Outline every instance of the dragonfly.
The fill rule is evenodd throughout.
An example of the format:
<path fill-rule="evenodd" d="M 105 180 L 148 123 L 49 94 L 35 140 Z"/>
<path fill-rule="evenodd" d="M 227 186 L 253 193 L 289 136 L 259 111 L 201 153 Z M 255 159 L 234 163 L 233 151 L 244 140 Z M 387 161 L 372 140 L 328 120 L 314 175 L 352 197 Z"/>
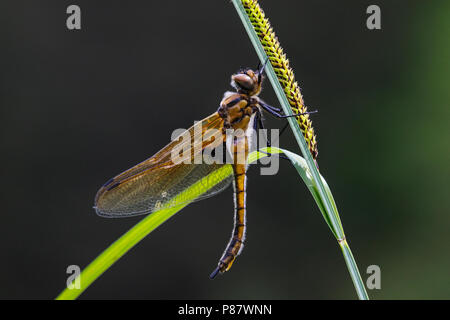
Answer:
<path fill-rule="evenodd" d="M 234 225 L 231 237 L 215 269 L 210 275 L 210 279 L 229 270 L 236 258 L 242 251 L 245 239 L 247 225 L 246 220 L 247 158 L 250 152 L 255 149 L 254 134 L 258 129 L 264 128 L 262 114 L 263 110 L 278 118 L 283 118 L 302 115 L 306 113 L 289 115 L 284 114 L 281 109 L 269 105 L 259 98 L 266 62 L 254 70 L 247 68 L 241 69 L 231 77 L 231 86 L 235 89 L 225 93 L 216 112 L 195 124 L 183 133 L 189 139 L 175 139 L 153 156 L 109 180 L 97 191 L 94 208 L 97 214 L 103 217 L 127 217 L 154 213 L 162 207 L 181 205 L 184 201 L 198 201 L 212 196 L 224 190 L 232 184 L 234 188 Z M 221 162 L 210 163 L 191 161 L 197 156 L 208 150 L 217 150 L 221 146 L 231 157 L 232 174 L 216 177 L 217 183 L 195 199 L 186 200 L 178 196 L 185 190 L 197 183 L 210 183 L 204 178 L 217 171 L 227 163 Z M 185 151 L 183 161 L 174 160 L 174 149 Z M 228 130 L 240 131 L 240 134 L 232 135 L 227 134 Z"/>

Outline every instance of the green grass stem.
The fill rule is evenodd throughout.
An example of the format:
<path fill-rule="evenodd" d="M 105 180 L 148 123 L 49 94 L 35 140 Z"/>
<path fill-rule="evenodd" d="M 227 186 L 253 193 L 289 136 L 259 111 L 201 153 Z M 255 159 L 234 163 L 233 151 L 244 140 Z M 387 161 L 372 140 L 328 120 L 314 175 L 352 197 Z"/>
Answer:
<path fill-rule="evenodd" d="M 343 243 L 346 245 L 340 245 L 343 249 L 344 258 L 359 298 L 360 299 L 369 299 L 360 275 L 354 258 L 347 243 L 343 228 L 339 216 L 338 211 L 330 190 L 328 186 L 321 177 L 311 153 L 308 145 L 298 123 L 294 117 L 289 117 L 288 121 L 307 165 L 308 171 L 312 176 L 312 181 L 314 185 L 312 193 L 326 221 L 339 244 Z M 292 108 L 285 91 L 272 65 L 273 57 L 267 54 L 275 51 L 279 51 L 279 48 L 271 48 L 269 43 L 265 41 L 265 45 L 262 44 L 260 38 L 254 28 L 262 29 L 265 28 L 267 32 L 274 34 L 272 28 L 267 28 L 267 19 L 250 19 L 248 12 L 258 12 L 260 16 L 264 17 L 256 0 L 232 0 L 238 14 L 262 64 L 269 59 L 268 63 L 265 70 L 268 78 L 274 90 L 282 108 L 285 114 L 292 115 Z M 250 10 L 248 11 L 244 8 L 243 1 Z M 263 35 L 264 39 L 272 35 L 265 34 Z M 289 68 L 286 72 L 292 72 Z"/>

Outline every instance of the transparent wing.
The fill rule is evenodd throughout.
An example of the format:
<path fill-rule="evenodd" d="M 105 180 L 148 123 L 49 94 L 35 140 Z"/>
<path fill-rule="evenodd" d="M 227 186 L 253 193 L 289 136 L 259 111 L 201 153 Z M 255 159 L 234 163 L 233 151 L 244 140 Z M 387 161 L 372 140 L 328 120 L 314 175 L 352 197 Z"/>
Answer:
<path fill-rule="evenodd" d="M 190 128 L 152 157 L 126 171 L 107 182 L 98 192 L 95 199 L 95 208 L 98 215 L 108 217 L 125 217 L 151 213 L 165 207 L 171 207 L 203 199 L 215 195 L 228 187 L 232 180 L 232 170 L 230 165 L 218 164 L 195 163 L 196 157 L 203 155 L 204 150 L 216 148 L 224 143 L 224 137 L 222 133 L 223 120 L 216 112 Z M 173 154 L 177 155 L 178 151 L 182 151 L 183 157 L 174 160 Z"/>

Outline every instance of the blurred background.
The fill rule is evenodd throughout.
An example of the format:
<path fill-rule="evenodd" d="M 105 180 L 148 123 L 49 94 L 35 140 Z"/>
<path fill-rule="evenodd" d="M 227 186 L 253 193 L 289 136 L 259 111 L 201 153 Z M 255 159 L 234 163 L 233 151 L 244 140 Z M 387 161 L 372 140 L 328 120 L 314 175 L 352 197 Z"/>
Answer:
<path fill-rule="evenodd" d="M 241 67 L 255 67 L 259 61 L 231 1 L 97 1 L 15 1 L 0 3 L 0 75 L 1 225 L 0 240 L 2 281 L 0 299 L 54 299 L 65 286 L 67 265 L 85 266 L 143 217 L 108 219 L 98 217 L 92 208 L 96 191 L 106 180 L 147 158 L 168 143 L 173 129 L 186 127 L 216 111 L 224 92 L 229 89 L 230 75 Z M 312 117 L 318 140 L 320 168 L 335 196 L 345 231 L 364 280 L 369 264 L 381 267 L 381 290 L 367 290 L 372 299 L 450 299 L 450 204 L 449 91 L 450 69 L 450 3 L 446 1 L 345 1 L 259 1 L 270 20 L 291 63 L 309 109 L 320 111 Z M 338 246 L 309 193 L 292 166 L 283 160 L 278 176 L 260 176 L 257 167 L 251 167 L 248 182 L 248 229 L 246 247 L 230 271 L 212 281 L 207 277 L 215 267 L 227 243 L 233 226 L 232 188 L 210 199 L 189 205 L 136 246 L 85 291 L 81 299 L 355 299 L 356 294 Z M 66 28 L 66 8 L 71 4 L 80 5 L 82 30 L 72 32 Z M 366 8 L 372 3 L 381 6 L 381 30 L 371 31 L 366 28 Z M 293 135 L 289 131 L 281 137 L 280 146 L 299 153 Z M 261 96 L 271 105 L 279 105 L 268 80 Z M 267 117 L 266 127 L 281 128 L 285 122 Z"/>

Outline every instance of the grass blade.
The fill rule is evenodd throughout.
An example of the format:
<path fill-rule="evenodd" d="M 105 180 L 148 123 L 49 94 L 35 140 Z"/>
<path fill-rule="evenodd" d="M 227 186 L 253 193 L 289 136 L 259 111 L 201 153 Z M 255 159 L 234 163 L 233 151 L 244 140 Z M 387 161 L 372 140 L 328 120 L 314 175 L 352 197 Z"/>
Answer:
<path fill-rule="evenodd" d="M 159 226 L 190 203 L 185 201 L 183 204 L 172 207 L 163 207 L 158 211 L 147 216 L 117 240 L 85 268 L 79 277 L 80 281 L 80 289 L 72 289 L 66 288 L 57 298 L 57 300 L 70 300 L 75 299 L 91 284 L 120 258 L 133 247 Z M 231 165 L 225 165 L 204 178 L 175 197 L 192 201 L 199 196 L 213 187 L 223 179 L 232 174 L 232 169 Z M 206 180 L 209 184 L 205 184 Z M 215 183 L 211 183 L 213 180 Z"/>
<path fill-rule="evenodd" d="M 286 115 L 293 115 L 292 110 L 305 110 L 299 89 L 294 79 L 293 72 L 273 30 L 256 0 L 232 0 L 238 14 L 261 62 L 269 61 L 265 70 L 283 110 Z M 288 117 L 288 121 L 305 160 L 314 186 L 312 193 L 327 223 L 344 251 L 344 258 L 359 298 L 368 300 L 368 296 L 352 254 L 348 246 L 334 199 L 328 186 L 321 177 L 315 162 L 316 150 L 312 144 L 314 133 L 306 128 L 302 131 L 299 125 L 301 116 L 297 121 L 292 117 Z M 292 84 L 298 90 L 292 95 Z M 273 65 L 277 66 L 277 74 L 274 69 Z M 341 243 L 347 244 L 342 247 Z M 288 81 L 285 80 L 288 74 Z"/>
<path fill-rule="evenodd" d="M 212 188 L 222 180 L 233 174 L 231 165 L 225 165 L 204 178 L 181 193 L 174 198 L 180 197 L 182 200 L 189 200 L 181 205 L 170 207 L 163 207 L 159 210 L 147 216 L 112 244 L 83 270 L 79 277 L 80 283 L 80 289 L 71 289 L 67 288 L 55 299 L 60 300 L 71 300 L 75 299 L 81 294 L 99 277 L 118 260 L 132 248 L 149 234 L 175 214 L 185 207 L 196 198 L 207 191 Z M 249 157 L 251 163 L 268 155 L 263 153 L 253 152 Z"/>
<path fill-rule="evenodd" d="M 82 293 L 99 277 L 118 260 L 128 252 L 133 247 L 158 227 L 190 203 L 190 202 L 173 207 L 164 208 L 147 216 L 117 240 L 85 268 L 79 277 L 81 286 L 80 289 L 66 289 L 55 299 L 60 300 L 71 300 L 75 299 Z M 331 229 L 331 223 L 327 221 L 326 212 L 320 198 L 317 195 L 317 190 L 306 162 L 301 156 L 279 148 L 272 147 L 270 148 L 264 148 L 259 151 L 252 152 L 249 156 L 248 162 L 253 163 L 260 159 L 268 156 L 268 154 L 284 153 L 289 158 L 313 196 L 324 217 Z M 220 182 L 220 179 L 211 178 L 212 176 L 224 179 L 233 173 L 230 165 L 226 165 L 203 179 L 203 181 L 193 185 L 177 196 L 193 200 Z M 355 275 L 357 272 L 357 268 L 350 250 L 346 241 L 340 242 L 344 255 L 348 256 L 345 261 L 349 263 L 349 270 L 351 267 Z M 215 182 L 205 186 L 204 181 Z"/>
<path fill-rule="evenodd" d="M 333 234 L 337 237 L 336 233 L 330 219 L 322 200 L 318 193 L 317 186 L 314 182 L 309 168 L 308 168 L 306 160 L 300 156 L 289 151 L 273 147 L 271 148 L 261 149 L 268 153 L 284 153 L 289 158 L 313 196 L 325 220 Z M 368 298 L 364 285 L 360 275 L 354 258 L 346 239 L 338 240 L 348 269 L 358 295 L 359 299 L 364 300 Z M 340 229 L 343 233 L 342 225 L 340 221 L 335 202 L 330 189 L 325 179 L 321 176 L 322 183 L 324 184 L 327 194 L 332 203 L 334 210 L 334 214 L 337 216 Z"/>
<path fill-rule="evenodd" d="M 299 117 L 298 122 L 293 118 L 288 118 L 291 128 L 303 154 L 304 158 L 290 152 L 280 149 L 268 149 L 270 153 L 283 152 L 289 157 L 312 194 L 326 222 L 337 239 L 341 248 L 348 268 L 357 292 L 360 299 L 368 299 L 365 289 L 353 256 L 346 240 L 335 202 L 326 181 L 319 174 L 314 158 L 317 154 L 315 136 L 306 117 Z M 56 298 L 61 300 L 68 299 L 76 299 L 82 292 L 119 259 L 142 239 L 183 208 L 190 203 L 185 203 L 176 207 L 164 208 L 146 217 L 116 241 L 91 263 L 80 275 L 81 283 L 81 289 L 66 289 Z M 261 61 L 265 63 L 267 56 L 266 52 L 240 0 L 232 0 L 237 10 Z M 292 92 L 283 87 L 275 72 L 271 62 L 267 67 L 266 72 L 280 102 L 285 114 L 292 115 L 292 100 L 290 104 L 286 94 L 292 98 Z M 194 199 L 214 186 L 212 184 L 202 188 L 195 184 L 179 195 L 184 198 Z M 257 152 L 249 156 L 251 161 L 267 156 L 267 154 Z M 248 5 L 253 5 L 259 10 L 259 6 L 255 0 L 242 0 Z M 225 170 L 231 175 L 232 173 L 231 166 L 227 165 L 218 170 Z M 298 105 L 296 110 L 304 110 L 304 105 Z M 217 174 L 223 178 L 224 171 Z M 278 57 L 270 56 L 273 61 Z M 304 131 L 299 127 L 300 122 Z M 210 179 L 207 181 L 213 181 L 218 179 Z M 288 70 L 291 75 L 293 70 Z"/>

